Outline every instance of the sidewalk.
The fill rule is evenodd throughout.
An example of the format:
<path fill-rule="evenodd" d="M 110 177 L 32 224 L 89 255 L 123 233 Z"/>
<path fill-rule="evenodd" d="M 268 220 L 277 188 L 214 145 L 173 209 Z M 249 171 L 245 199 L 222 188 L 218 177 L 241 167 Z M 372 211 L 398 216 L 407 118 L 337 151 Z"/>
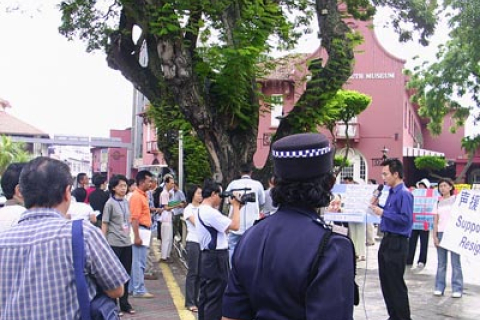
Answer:
<path fill-rule="evenodd" d="M 480 298 L 480 280 L 479 263 L 470 262 L 462 259 L 464 282 L 464 296 L 460 299 L 451 299 L 450 274 L 450 269 L 447 270 L 447 288 L 444 297 L 433 297 L 433 289 L 437 260 L 435 247 L 430 243 L 426 268 L 420 271 L 410 269 L 406 271 L 405 277 L 409 293 L 412 320 L 475 320 L 480 319 L 480 308 L 476 306 Z M 196 320 L 196 314 L 184 309 L 184 285 L 186 270 L 177 259 L 173 264 L 159 264 L 162 272 L 157 280 L 146 280 L 146 285 L 150 292 L 156 296 L 152 299 L 139 299 L 129 298 L 137 313 L 136 315 L 123 315 L 122 320 L 151 320 L 155 319 L 170 320 Z M 367 261 L 358 263 L 357 268 L 357 282 L 360 287 L 360 293 L 361 301 L 359 306 L 355 307 L 354 320 L 386 320 L 388 317 L 380 287 L 378 276 L 377 254 L 379 241 L 373 246 L 367 248 Z"/>
<path fill-rule="evenodd" d="M 451 298 L 451 285 L 450 280 L 451 270 L 449 264 L 447 271 L 447 286 L 444 297 L 437 297 L 433 295 L 437 261 L 436 249 L 430 240 L 426 267 L 422 270 L 412 269 L 406 269 L 405 278 L 409 293 L 411 316 L 413 320 L 443 320 L 450 319 L 463 320 L 475 320 L 480 319 L 480 309 L 476 306 L 480 298 L 480 274 L 477 269 L 480 265 L 462 258 L 462 264 L 464 283 L 464 290 L 463 297 L 459 299 Z M 379 241 L 373 246 L 367 248 L 367 261 L 357 263 L 357 283 L 360 287 L 360 294 L 361 298 L 360 305 L 355 308 L 354 320 L 386 320 L 388 316 L 381 291 L 378 275 L 378 265 L 377 254 Z M 418 256 L 419 246 L 416 251 L 415 263 Z"/>

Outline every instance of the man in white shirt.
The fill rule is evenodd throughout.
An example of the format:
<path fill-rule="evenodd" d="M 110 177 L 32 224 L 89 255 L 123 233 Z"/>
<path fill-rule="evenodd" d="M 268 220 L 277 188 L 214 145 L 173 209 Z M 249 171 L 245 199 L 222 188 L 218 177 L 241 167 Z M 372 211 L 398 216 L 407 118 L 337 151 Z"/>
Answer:
<path fill-rule="evenodd" d="M 173 204 L 171 200 L 171 192 L 175 186 L 175 180 L 171 177 L 166 177 L 163 190 L 160 195 L 160 204 L 163 210 L 161 216 L 161 236 L 162 240 L 161 253 L 161 261 L 167 263 L 171 262 L 170 258 L 170 254 L 172 249 L 173 241 L 173 209 L 178 207 L 182 204 L 179 203 Z"/>
<path fill-rule="evenodd" d="M 240 211 L 241 203 L 235 198 L 229 198 L 232 208 L 231 218 L 226 217 L 217 209 L 222 201 L 221 196 L 222 191 L 221 186 L 212 180 L 206 180 L 203 187 L 202 192 L 203 201 L 198 210 L 195 217 L 197 234 L 201 251 L 200 274 L 200 280 L 199 315 L 198 320 L 220 320 L 222 315 L 222 297 L 227 284 L 229 267 L 228 258 L 228 243 L 226 233 L 229 230 L 238 230 L 240 222 Z"/>
<path fill-rule="evenodd" d="M 20 192 L 19 187 L 19 177 L 22 170 L 26 163 L 13 163 L 8 166 L 1 179 L 1 186 L 7 200 L 4 207 L 0 209 L 0 232 L 2 232 L 17 224 L 21 215 L 26 209 L 24 208 L 23 197 Z"/>
<path fill-rule="evenodd" d="M 71 220 L 81 220 L 90 221 L 94 225 L 97 221 L 97 214 L 101 214 L 100 213 L 99 211 L 94 211 L 92 207 L 88 204 L 83 202 L 77 202 L 73 197 L 67 212 L 66 217 Z"/>
<path fill-rule="evenodd" d="M 227 187 L 226 191 L 230 191 L 240 189 L 249 189 L 241 192 L 242 193 L 255 193 L 255 202 L 247 202 L 240 211 L 240 223 L 239 230 L 237 231 L 230 232 L 228 236 L 229 250 L 229 256 L 230 262 L 235 248 L 240 238 L 246 230 L 252 226 L 254 222 L 260 218 L 260 210 L 263 206 L 265 202 L 265 195 L 263 185 L 258 181 L 251 178 L 252 172 L 252 167 L 248 164 L 243 164 L 240 169 L 241 177 L 240 179 L 233 180 Z M 232 213 L 232 207 L 230 210 L 230 216 Z"/>

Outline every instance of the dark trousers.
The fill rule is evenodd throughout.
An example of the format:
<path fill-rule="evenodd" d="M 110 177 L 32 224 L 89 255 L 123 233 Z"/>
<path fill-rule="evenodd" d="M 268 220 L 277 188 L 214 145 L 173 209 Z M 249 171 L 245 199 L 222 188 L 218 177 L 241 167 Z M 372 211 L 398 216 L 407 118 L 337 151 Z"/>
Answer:
<path fill-rule="evenodd" d="M 411 238 L 410 236 L 409 240 L 409 244 L 407 260 L 407 265 L 412 265 L 414 259 L 418 238 L 420 238 L 420 251 L 418 261 L 418 263 L 422 262 L 422 263 L 426 264 L 427 258 L 428 247 L 429 239 L 429 230 L 412 230 Z"/>
<path fill-rule="evenodd" d="M 199 243 L 195 242 L 187 241 L 186 243 L 187 261 L 188 270 L 186 278 L 185 287 L 186 285 L 185 294 L 185 306 L 187 307 L 198 306 L 198 302 L 200 281 L 200 276 L 199 272 L 200 266 L 200 259 L 201 253 Z"/>
<path fill-rule="evenodd" d="M 177 234 L 181 237 L 182 237 L 182 227 L 181 220 L 182 214 L 178 214 L 173 216 L 173 234 L 174 238 Z"/>
<path fill-rule="evenodd" d="M 198 320 L 220 320 L 222 316 L 222 297 L 227 284 L 229 265 L 228 250 L 206 250 L 201 252 L 200 277 L 200 290 Z"/>
<path fill-rule="evenodd" d="M 128 274 L 131 274 L 132 260 L 132 246 L 122 247 L 116 247 L 112 246 L 112 249 L 122 264 Z M 129 311 L 132 307 L 128 300 L 128 288 L 129 280 L 124 285 L 124 292 L 123 296 L 119 298 L 120 310 L 123 311 Z"/>
<path fill-rule="evenodd" d="M 408 238 L 393 234 L 385 233 L 380 246 L 378 253 L 379 275 L 381 287 L 388 313 L 391 320 L 411 320 L 408 295 L 408 291 L 403 277 L 405 269 L 408 249 Z"/>

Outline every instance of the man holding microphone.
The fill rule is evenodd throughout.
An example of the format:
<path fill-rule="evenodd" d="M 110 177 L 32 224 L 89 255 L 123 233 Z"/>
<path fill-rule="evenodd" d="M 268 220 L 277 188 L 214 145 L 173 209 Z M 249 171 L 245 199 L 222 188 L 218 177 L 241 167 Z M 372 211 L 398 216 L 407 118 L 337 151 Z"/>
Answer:
<path fill-rule="evenodd" d="M 374 196 L 372 200 L 371 210 L 377 215 L 381 217 L 380 229 L 384 234 L 378 253 L 379 275 L 382 291 L 390 320 L 411 320 L 408 295 L 408 290 L 403 277 L 405 269 L 408 250 L 408 239 L 411 233 L 413 222 L 413 196 L 406 187 L 403 181 L 403 164 L 397 159 L 387 159 L 382 164 L 382 176 L 385 182 L 390 188 L 388 197 L 384 206 L 380 207 L 378 203 L 378 197 Z"/>

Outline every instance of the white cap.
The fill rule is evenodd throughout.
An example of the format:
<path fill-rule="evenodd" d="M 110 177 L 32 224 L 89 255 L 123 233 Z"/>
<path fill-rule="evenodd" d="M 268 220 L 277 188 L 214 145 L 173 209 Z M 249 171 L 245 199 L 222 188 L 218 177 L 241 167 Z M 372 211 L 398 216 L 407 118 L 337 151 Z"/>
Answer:
<path fill-rule="evenodd" d="M 431 184 L 430 182 L 427 178 L 425 178 L 421 180 L 416 183 L 416 186 L 418 189 L 420 184 L 424 184 L 428 190 L 428 187 L 429 189 Z"/>

